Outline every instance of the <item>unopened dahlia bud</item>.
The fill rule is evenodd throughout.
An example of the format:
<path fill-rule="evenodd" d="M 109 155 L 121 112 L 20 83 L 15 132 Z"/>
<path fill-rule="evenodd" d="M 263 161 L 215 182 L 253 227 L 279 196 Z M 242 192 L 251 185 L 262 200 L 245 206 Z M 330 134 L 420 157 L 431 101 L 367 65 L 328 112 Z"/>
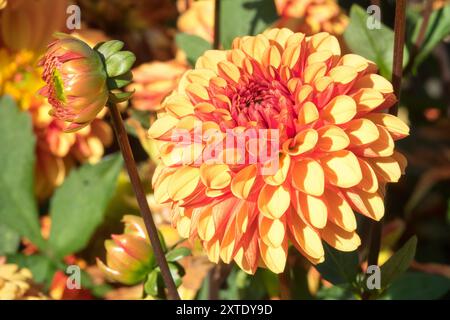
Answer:
<path fill-rule="evenodd" d="M 109 279 L 126 284 L 135 284 L 143 280 L 148 273 L 156 266 L 153 252 L 151 247 L 142 221 L 139 217 L 127 215 L 122 219 L 125 223 L 125 230 L 124 234 L 118 235 L 112 235 L 112 240 L 105 240 L 106 256 L 106 265 L 97 258 L 97 263 L 99 267 Z"/>
<path fill-rule="evenodd" d="M 113 40 L 104 43 L 93 49 L 83 41 L 66 34 L 58 33 L 54 36 L 58 39 L 50 44 L 45 55 L 39 63 L 44 67 L 43 80 L 47 83 L 39 92 L 47 98 L 52 107 L 50 114 L 57 118 L 71 123 L 65 130 L 67 132 L 79 130 L 92 122 L 107 103 L 109 98 L 112 102 L 124 101 L 130 97 L 132 93 L 113 93 L 109 90 L 118 89 L 130 83 L 131 79 L 130 69 L 135 60 L 134 55 L 128 51 L 120 51 L 123 46 L 122 42 Z"/>

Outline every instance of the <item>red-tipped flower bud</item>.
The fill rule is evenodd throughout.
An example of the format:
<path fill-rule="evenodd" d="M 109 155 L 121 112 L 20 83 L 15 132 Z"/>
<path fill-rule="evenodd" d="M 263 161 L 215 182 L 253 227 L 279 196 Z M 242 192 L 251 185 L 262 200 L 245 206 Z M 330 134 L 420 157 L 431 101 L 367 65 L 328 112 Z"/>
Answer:
<path fill-rule="evenodd" d="M 120 235 L 112 235 L 112 240 L 105 240 L 105 247 L 107 252 L 106 257 L 106 265 L 97 258 L 97 263 L 99 267 L 105 274 L 111 280 L 127 284 L 135 284 L 143 280 L 148 273 L 156 266 L 153 252 L 142 224 L 142 219 L 134 216 L 126 216 L 122 219 L 125 223 L 125 233 Z"/>
<path fill-rule="evenodd" d="M 47 84 L 39 91 L 42 95 L 47 97 L 49 102 L 52 106 L 51 116 L 71 123 L 65 130 L 69 132 L 78 130 L 92 122 L 107 103 L 109 98 L 113 103 L 125 100 L 132 94 L 128 93 L 114 94 L 109 91 L 120 88 L 128 84 L 131 79 L 130 69 L 135 60 L 134 54 L 127 51 L 120 51 L 124 44 L 119 41 L 108 41 L 93 49 L 81 40 L 66 34 L 56 33 L 57 40 L 50 44 L 45 55 L 39 63 L 44 67 L 43 79 Z"/>

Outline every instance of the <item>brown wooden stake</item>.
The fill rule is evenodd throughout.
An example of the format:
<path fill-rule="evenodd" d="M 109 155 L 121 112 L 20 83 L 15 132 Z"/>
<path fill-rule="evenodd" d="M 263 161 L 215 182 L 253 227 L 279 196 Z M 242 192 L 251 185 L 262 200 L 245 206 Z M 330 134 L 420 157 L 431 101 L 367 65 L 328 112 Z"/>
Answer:
<path fill-rule="evenodd" d="M 170 272 L 159 238 L 156 226 L 153 219 L 137 169 L 127 135 L 120 112 L 115 104 L 111 103 L 109 107 L 113 125 L 116 135 L 125 163 L 130 179 L 140 210 L 143 219 L 147 230 L 157 263 L 159 265 L 164 282 L 168 291 L 168 298 L 172 300 L 179 300 L 180 298 L 175 284 Z"/>

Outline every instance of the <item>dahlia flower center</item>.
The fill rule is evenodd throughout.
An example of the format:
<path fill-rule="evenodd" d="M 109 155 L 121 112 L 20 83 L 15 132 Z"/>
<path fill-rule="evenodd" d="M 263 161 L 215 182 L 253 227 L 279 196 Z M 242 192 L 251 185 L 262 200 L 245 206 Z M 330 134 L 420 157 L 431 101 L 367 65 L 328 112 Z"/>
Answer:
<path fill-rule="evenodd" d="M 288 136 L 295 135 L 294 124 L 294 119 L 295 115 L 293 108 L 295 102 L 289 91 L 284 84 L 277 80 L 270 81 L 265 79 L 255 79 L 250 81 L 245 85 L 238 87 L 231 97 L 232 106 L 231 111 L 232 118 L 236 121 L 239 126 L 246 126 L 255 125 L 259 128 L 270 129 L 280 129 L 285 128 Z"/>

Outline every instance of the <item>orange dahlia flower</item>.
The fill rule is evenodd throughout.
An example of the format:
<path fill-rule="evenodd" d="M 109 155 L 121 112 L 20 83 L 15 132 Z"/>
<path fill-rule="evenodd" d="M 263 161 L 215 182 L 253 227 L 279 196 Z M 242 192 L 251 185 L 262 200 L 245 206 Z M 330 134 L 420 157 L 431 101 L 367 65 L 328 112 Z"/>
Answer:
<path fill-rule="evenodd" d="M 277 25 L 280 27 L 286 27 L 297 32 L 302 32 L 308 35 L 311 35 L 323 31 L 337 36 L 343 34 L 348 24 L 348 17 L 343 13 L 336 0 L 275 0 L 276 7 L 280 17 L 280 19 Z"/>
<path fill-rule="evenodd" d="M 157 202 L 173 204 L 172 219 L 181 236 L 193 239 L 200 239 L 211 261 L 236 262 L 245 272 L 254 273 L 259 265 L 278 273 L 284 271 L 289 241 L 313 264 L 324 261 L 323 240 L 340 251 L 354 251 L 361 243 L 356 231 L 355 211 L 377 221 L 384 215 L 383 195 L 386 182 L 398 182 L 406 164 L 405 158 L 394 150 L 394 141 L 408 135 L 409 128 L 397 117 L 381 112 L 396 102 L 391 83 L 376 73 L 375 64 L 356 54 L 341 55 L 338 39 L 327 33 L 319 33 L 310 37 L 284 29 L 273 29 L 256 36 L 248 36 L 235 39 L 229 51 L 208 51 L 198 59 L 195 69 L 186 72 L 177 88 L 163 103 L 163 111 L 149 130 L 149 136 L 158 141 L 161 160 L 153 177 L 154 194 Z M 273 157 L 260 157 L 255 161 L 254 154 L 265 155 L 269 150 Z M 253 136 L 257 132 L 270 132 L 266 135 Z M 230 138 L 237 137 L 237 143 L 229 143 Z"/>
<path fill-rule="evenodd" d="M 196 35 L 210 42 L 213 42 L 214 36 L 214 16 L 215 0 L 203 0 L 201 1 L 196 1 L 192 2 L 187 10 L 180 15 L 177 22 L 177 26 L 180 31 L 186 33 Z"/>

